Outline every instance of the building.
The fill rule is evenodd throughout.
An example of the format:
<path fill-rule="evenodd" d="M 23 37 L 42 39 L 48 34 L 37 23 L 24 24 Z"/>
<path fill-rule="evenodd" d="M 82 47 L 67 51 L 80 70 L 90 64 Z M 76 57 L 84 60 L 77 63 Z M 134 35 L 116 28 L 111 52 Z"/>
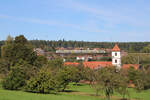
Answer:
<path fill-rule="evenodd" d="M 76 60 L 81 61 L 88 61 L 94 57 L 85 55 L 83 56 L 78 56 L 77 55 Z"/>
<path fill-rule="evenodd" d="M 101 53 L 99 54 L 106 53 L 106 51 L 104 50 L 87 50 L 89 49 L 85 50 L 64 50 L 60 49 L 62 50 L 56 50 L 56 53 L 61 54 L 90 54 L 95 53 L 96 54 Z"/>
<path fill-rule="evenodd" d="M 121 67 L 121 55 L 120 51 L 121 53 L 120 49 L 117 44 L 116 44 L 112 50 L 112 65 L 117 67 L 117 69 L 120 69 Z"/>
<path fill-rule="evenodd" d="M 116 66 L 117 69 L 122 69 L 120 68 L 127 69 L 131 67 L 135 67 L 133 68 L 138 69 L 139 65 L 137 64 L 121 64 L 121 51 L 117 44 L 116 44 L 112 50 L 112 55 L 111 53 L 112 57 L 112 61 L 108 62 L 109 61 L 84 61 L 83 63 L 84 67 L 88 67 L 92 69 L 96 69 L 105 67 L 109 67 Z M 68 65 L 74 65 L 76 66 L 80 63 L 73 62 L 66 62 L 63 64 Z"/>
<path fill-rule="evenodd" d="M 36 52 L 37 56 L 44 56 L 45 54 L 44 50 L 40 48 L 36 48 L 35 47 L 34 52 Z"/>
<path fill-rule="evenodd" d="M 80 60 L 84 61 L 85 59 L 85 57 L 83 56 L 78 56 L 77 55 L 76 60 Z"/>

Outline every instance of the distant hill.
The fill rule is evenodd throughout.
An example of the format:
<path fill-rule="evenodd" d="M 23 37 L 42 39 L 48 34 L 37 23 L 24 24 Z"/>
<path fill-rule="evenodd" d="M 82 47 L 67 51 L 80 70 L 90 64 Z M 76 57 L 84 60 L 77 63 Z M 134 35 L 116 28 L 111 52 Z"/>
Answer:
<path fill-rule="evenodd" d="M 70 48 L 68 47 L 75 48 L 81 47 L 86 48 L 111 48 L 117 43 L 121 49 L 129 52 L 140 52 L 143 48 L 149 44 L 150 44 L 150 42 L 94 42 L 78 41 L 67 41 L 63 40 L 55 41 L 39 40 L 30 40 L 30 43 L 34 45 L 37 48 L 41 48 L 49 50 L 54 49 L 59 47 Z M 0 46 L 4 44 L 4 41 L 0 41 Z"/>

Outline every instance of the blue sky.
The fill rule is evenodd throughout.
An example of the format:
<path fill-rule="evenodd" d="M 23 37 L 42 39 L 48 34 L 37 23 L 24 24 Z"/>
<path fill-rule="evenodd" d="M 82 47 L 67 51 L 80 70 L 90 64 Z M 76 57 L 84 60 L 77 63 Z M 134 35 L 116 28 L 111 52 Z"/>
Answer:
<path fill-rule="evenodd" d="M 111 41 L 115 42 L 122 41 L 120 42 L 137 41 L 149 41 L 150 33 L 150 0 L 0 0 L 0 40 L 4 40 L 9 35 L 14 37 L 20 34 L 24 35 L 29 39 L 55 40 L 63 39 L 68 40 L 73 40 L 96 41 Z"/>

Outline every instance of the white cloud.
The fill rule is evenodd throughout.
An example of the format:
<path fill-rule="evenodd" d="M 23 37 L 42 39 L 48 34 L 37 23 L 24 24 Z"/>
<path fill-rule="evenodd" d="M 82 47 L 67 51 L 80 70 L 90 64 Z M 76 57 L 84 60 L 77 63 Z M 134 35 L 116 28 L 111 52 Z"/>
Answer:
<path fill-rule="evenodd" d="M 113 8 L 109 7 L 107 9 L 107 5 L 106 7 L 101 5 L 102 4 L 92 5 L 88 4 L 84 3 L 85 4 L 76 1 L 74 0 L 63 0 L 63 2 L 62 6 L 67 7 L 65 8 L 70 8 L 74 10 L 76 10 L 80 12 L 86 12 L 89 16 L 93 16 L 98 19 L 101 20 L 103 20 L 109 25 L 123 24 L 127 24 L 131 26 L 150 26 L 150 21 L 148 17 L 150 16 L 149 7 L 145 7 L 147 6 L 141 4 L 141 2 L 136 2 L 136 1 L 132 3 L 134 4 L 136 3 L 136 7 L 135 5 L 128 4 L 124 5 L 117 5 L 116 3 L 116 7 Z"/>
<path fill-rule="evenodd" d="M 69 29 L 72 28 L 76 30 L 77 31 L 94 32 L 105 32 L 104 30 L 100 30 L 95 23 L 91 23 L 89 20 L 87 23 L 81 24 L 72 24 L 64 22 L 52 20 L 48 20 L 35 18 L 29 18 L 17 17 L 5 15 L 0 14 L 0 18 L 3 19 L 7 19 L 14 20 L 18 21 L 31 23 L 40 24 L 52 26 L 55 26 L 59 28 L 60 27 L 65 27 Z"/>

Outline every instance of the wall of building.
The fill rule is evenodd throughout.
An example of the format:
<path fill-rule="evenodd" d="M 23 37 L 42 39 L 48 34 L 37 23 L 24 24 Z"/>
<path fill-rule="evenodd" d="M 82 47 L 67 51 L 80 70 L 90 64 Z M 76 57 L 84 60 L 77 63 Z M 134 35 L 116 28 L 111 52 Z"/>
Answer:
<path fill-rule="evenodd" d="M 121 55 L 120 51 L 113 51 L 112 54 L 112 65 L 119 67 L 121 67 Z"/>

